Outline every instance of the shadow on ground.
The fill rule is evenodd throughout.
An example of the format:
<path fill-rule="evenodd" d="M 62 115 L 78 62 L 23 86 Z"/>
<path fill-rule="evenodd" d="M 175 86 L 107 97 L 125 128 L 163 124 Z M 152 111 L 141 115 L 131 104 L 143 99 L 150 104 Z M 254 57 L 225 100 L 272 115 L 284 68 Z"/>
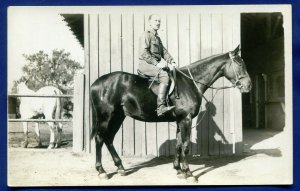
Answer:
<path fill-rule="evenodd" d="M 245 159 L 256 155 L 263 154 L 272 157 L 281 157 L 283 152 L 278 148 L 253 149 L 251 147 L 261 142 L 271 138 L 282 132 L 280 131 L 272 131 L 264 129 L 245 129 L 244 132 L 244 151 L 241 155 L 209 156 L 202 157 L 196 156 L 189 156 L 189 164 L 194 165 L 199 165 L 200 167 L 193 170 L 192 172 L 197 179 L 207 173 L 216 169 L 220 168 L 229 164 L 238 162 Z M 166 164 L 173 166 L 173 156 L 167 157 L 156 157 L 148 161 L 134 166 L 126 170 L 126 174 L 129 175 L 134 173 L 144 168 L 154 167 Z M 176 140 L 169 140 L 169 144 L 176 144 Z M 109 176 L 110 177 L 114 176 L 117 173 L 110 173 Z"/>
<path fill-rule="evenodd" d="M 253 152 L 241 155 L 229 156 L 223 156 L 197 157 L 190 157 L 189 162 L 189 164 L 194 165 L 199 165 L 200 167 L 196 169 L 195 168 L 192 172 L 196 178 L 198 178 L 207 173 L 216 169 L 227 165 L 231 163 L 235 163 L 240 161 L 248 157 L 253 156 L 259 154 L 265 154 L 272 157 L 280 157 L 281 153 L 279 149 L 262 149 L 264 150 L 260 150 Z M 129 175 L 134 173 L 144 168 L 154 167 L 166 164 L 173 165 L 173 157 L 156 157 L 146 162 L 133 166 L 133 167 L 126 170 L 126 174 Z M 117 173 L 111 173 L 110 172 L 109 177 L 111 177 Z"/>

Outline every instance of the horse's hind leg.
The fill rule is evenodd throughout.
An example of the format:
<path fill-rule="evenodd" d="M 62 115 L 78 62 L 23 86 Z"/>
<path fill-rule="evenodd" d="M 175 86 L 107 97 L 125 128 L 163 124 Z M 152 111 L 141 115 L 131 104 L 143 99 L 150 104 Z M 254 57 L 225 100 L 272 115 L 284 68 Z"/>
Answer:
<path fill-rule="evenodd" d="M 35 123 L 35 130 L 36 136 L 36 140 L 38 144 L 37 148 L 38 146 L 38 148 L 42 147 L 42 142 L 41 141 L 40 134 L 39 123 Z"/>
<path fill-rule="evenodd" d="M 23 148 L 27 148 L 28 144 L 28 123 L 27 122 L 23 122 L 23 128 L 24 138 L 24 142 L 22 142 L 22 146 Z"/>
<path fill-rule="evenodd" d="M 122 162 L 114 147 L 113 142 L 115 136 L 125 118 L 123 111 L 118 111 L 120 112 L 115 112 L 115 114 L 111 119 L 109 124 L 108 129 L 106 132 L 106 136 L 104 137 L 104 141 L 112 157 L 116 167 L 118 168 L 117 170 L 118 174 L 122 175 L 123 177 L 125 174 L 125 170 L 122 164 Z"/>
<path fill-rule="evenodd" d="M 55 126 L 53 122 L 48 122 L 50 133 L 50 142 L 48 148 L 48 149 L 52 149 L 55 148 Z"/>
<path fill-rule="evenodd" d="M 98 133 L 95 137 L 96 149 L 96 166 L 95 164 L 96 169 L 99 173 L 99 177 L 102 179 L 108 179 L 108 177 L 105 170 L 103 169 L 102 162 L 102 148 L 104 141 L 103 137 Z"/>
<path fill-rule="evenodd" d="M 55 148 L 59 148 L 61 146 L 62 132 L 62 123 L 58 123 L 56 124 L 57 126 L 57 138 L 55 146 Z"/>
<path fill-rule="evenodd" d="M 98 116 L 96 116 L 96 110 L 93 108 L 94 109 L 92 113 L 93 129 L 98 129 L 96 135 L 95 134 L 96 152 L 96 168 L 99 173 L 99 177 L 103 179 L 107 179 L 108 178 L 106 173 L 102 165 L 102 149 L 103 143 L 105 143 L 113 159 L 115 164 L 118 168 L 118 173 L 124 175 L 125 171 L 120 158 L 117 153 L 113 145 L 113 142 L 115 135 L 119 129 L 125 117 L 124 113 L 122 110 L 118 110 L 112 111 L 113 110 L 102 111 L 98 111 L 98 113 L 102 113 Z"/>

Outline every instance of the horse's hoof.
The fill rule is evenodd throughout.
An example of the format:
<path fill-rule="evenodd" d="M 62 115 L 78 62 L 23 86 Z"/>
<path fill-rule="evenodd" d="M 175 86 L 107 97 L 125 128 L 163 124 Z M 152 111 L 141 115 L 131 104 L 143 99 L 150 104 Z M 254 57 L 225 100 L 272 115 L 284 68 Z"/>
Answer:
<path fill-rule="evenodd" d="M 100 179 L 107 180 L 108 178 L 107 174 L 105 173 L 101 173 L 98 175 Z"/>
<path fill-rule="evenodd" d="M 22 142 L 21 146 L 24 148 L 27 148 L 28 146 L 28 141 L 23 141 L 25 142 Z"/>
<path fill-rule="evenodd" d="M 54 144 L 50 144 L 47 149 L 54 149 L 55 148 Z"/>
<path fill-rule="evenodd" d="M 178 173 L 177 176 L 177 178 L 182 179 L 186 179 L 186 175 L 183 173 Z"/>
<path fill-rule="evenodd" d="M 193 176 L 189 176 L 191 177 L 187 177 L 187 182 L 190 183 L 197 183 L 198 182 L 196 178 Z"/>
<path fill-rule="evenodd" d="M 56 144 L 55 147 L 56 148 L 60 148 L 60 144 Z"/>
<path fill-rule="evenodd" d="M 121 176 L 125 176 L 126 175 L 125 170 L 117 170 L 117 173 Z"/>

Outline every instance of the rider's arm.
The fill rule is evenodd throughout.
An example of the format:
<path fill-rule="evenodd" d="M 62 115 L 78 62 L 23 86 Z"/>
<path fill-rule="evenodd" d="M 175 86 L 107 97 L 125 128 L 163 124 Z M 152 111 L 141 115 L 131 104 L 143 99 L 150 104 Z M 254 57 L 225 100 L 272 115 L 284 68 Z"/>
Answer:
<path fill-rule="evenodd" d="M 175 63 L 175 62 L 173 58 L 164 46 L 163 49 L 163 57 L 167 62 L 168 63 Z"/>
<path fill-rule="evenodd" d="M 146 62 L 150 64 L 157 65 L 158 63 L 155 59 L 150 52 L 150 40 L 151 42 L 149 34 L 146 32 L 144 33 L 143 33 L 139 40 L 139 58 L 146 61 Z"/>

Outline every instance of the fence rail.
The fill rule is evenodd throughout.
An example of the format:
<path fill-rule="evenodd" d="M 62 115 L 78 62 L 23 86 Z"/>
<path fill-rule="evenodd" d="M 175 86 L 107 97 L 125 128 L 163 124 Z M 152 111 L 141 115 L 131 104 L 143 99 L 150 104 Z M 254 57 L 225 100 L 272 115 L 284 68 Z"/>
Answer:
<path fill-rule="evenodd" d="M 71 122 L 74 120 L 64 119 L 8 119 L 8 122 Z M 50 98 L 72 98 L 75 96 L 71 95 L 45 95 L 27 94 L 8 94 L 9 97 L 33 97 Z"/>
<path fill-rule="evenodd" d="M 74 120 L 64 119 L 8 119 L 8 122 L 71 122 Z"/>
<path fill-rule="evenodd" d="M 53 98 L 57 98 L 61 97 L 62 98 L 72 98 L 75 96 L 71 95 L 44 95 L 28 94 L 8 94 L 9 97 L 38 97 Z"/>

